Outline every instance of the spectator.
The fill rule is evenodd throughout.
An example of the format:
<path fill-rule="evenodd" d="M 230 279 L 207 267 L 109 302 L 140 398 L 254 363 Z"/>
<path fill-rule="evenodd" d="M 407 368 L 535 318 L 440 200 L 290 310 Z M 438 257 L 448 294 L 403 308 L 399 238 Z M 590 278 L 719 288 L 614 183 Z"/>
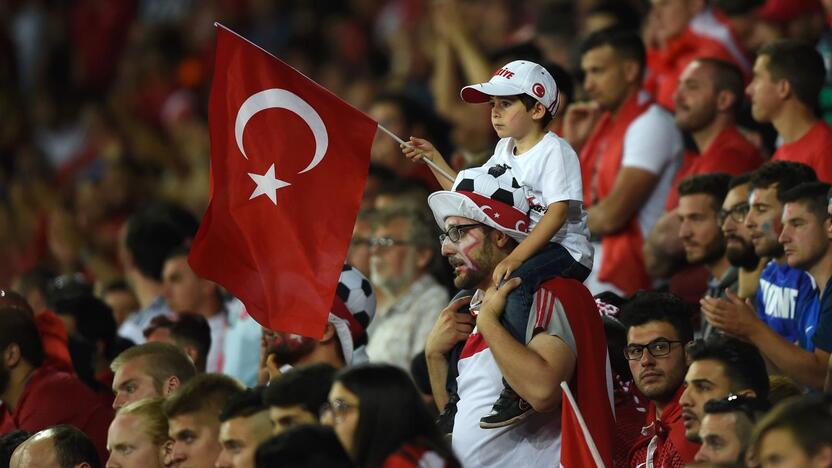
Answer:
<path fill-rule="evenodd" d="M 832 427 L 829 423 L 832 418 L 828 399 L 817 396 L 801 396 L 784 401 L 769 412 L 755 426 L 750 445 L 755 459 L 762 467 L 783 466 L 832 466 Z"/>
<path fill-rule="evenodd" d="M 125 276 L 138 298 L 141 309 L 126 319 L 119 328 L 119 334 L 138 344 L 145 342 L 142 333 L 152 318 L 158 315 L 169 314 L 170 310 L 163 296 L 162 272 L 165 259 L 172 250 L 177 248 L 195 235 L 198 223 L 192 214 L 175 205 L 158 204 L 150 206 L 130 217 L 122 229 L 119 240 L 120 244 L 119 250 Z"/>
<path fill-rule="evenodd" d="M 110 454 L 106 464 L 107 468 L 161 468 L 165 466 L 165 460 L 171 444 L 168 432 L 168 421 L 162 410 L 163 398 L 148 398 L 131 403 L 119 409 L 109 429 L 107 443 Z"/>
<path fill-rule="evenodd" d="M 605 390 L 611 377 L 606 369 L 606 344 L 595 337 L 603 335 L 603 327 L 592 296 L 577 281 L 558 277 L 545 282 L 535 293 L 524 343 L 517 342 L 500 323 L 501 303 L 518 280 L 514 279 L 495 292 L 492 276 L 494 269 L 516 246 L 514 222 L 516 206 L 491 198 L 486 193 L 436 192 L 427 199 L 438 224 L 443 227 L 442 252 L 454 268 L 456 288 L 480 290 L 471 308 L 480 312 L 476 317 L 460 312 L 472 299 L 458 298 L 443 310 L 427 341 L 426 354 L 433 394 L 439 409 L 446 409 L 446 418 L 453 421 L 453 446 L 463 465 L 503 466 L 509 463 L 529 466 L 550 465 L 560 460 L 560 420 L 542 412 L 559 407 L 561 395 L 559 382 L 566 381 L 581 388 L 575 395 L 589 425 L 589 429 L 605 460 L 611 464 L 612 410 Z M 516 393 L 534 408 L 535 412 L 512 426 L 485 430 L 480 427 L 480 419 L 500 392 L 503 376 Z M 505 178 L 493 177 L 482 185 L 513 193 Z M 447 355 L 459 342 L 466 342 L 459 358 Z M 449 391 L 458 395 L 458 411 L 454 412 L 454 401 L 449 399 Z M 479 302 L 486 288 L 485 302 Z"/>
<path fill-rule="evenodd" d="M 681 180 L 692 175 L 714 172 L 724 172 L 734 176 L 755 170 L 763 161 L 758 149 L 741 134 L 736 125 L 736 115 L 742 107 L 744 99 L 743 78 L 740 70 L 733 64 L 718 59 L 700 58 L 689 63 L 680 77 L 679 86 L 674 93 L 676 125 L 683 131 L 690 133 L 696 147 L 696 151 L 686 151 L 682 164 L 675 176 L 674 187 L 669 194 L 665 208 L 669 210 L 675 208 L 678 200 L 675 190 Z"/>
<path fill-rule="evenodd" d="M 686 439 L 682 406 L 679 401 L 684 391 L 684 381 L 686 366 L 684 347 L 693 339 L 693 330 L 688 308 L 680 298 L 667 293 L 647 292 L 639 294 L 622 309 L 621 319 L 627 328 L 627 346 L 624 351 L 637 387 L 649 402 L 642 435 L 630 450 L 629 466 L 633 468 L 646 464 L 656 466 L 680 466 L 691 462 L 699 446 Z"/>
<path fill-rule="evenodd" d="M 228 312 L 223 301 L 219 288 L 215 283 L 201 278 L 195 274 L 188 263 L 189 248 L 183 247 L 171 251 L 165 260 L 162 272 L 163 286 L 163 294 L 170 310 L 178 314 L 191 313 L 203 316 L 210 327 L 210 348 L 205 359 L 204 368 L 206 372 L 216 373 L 222 371 L 224 333 L 228 327 Z"/>
<path fill-rule="evenodd" d="M 24 442 L 13 452 L 10 463 L 10 468 L 46 467 L 101 468 L 99 455 L 94 444 L 87 435 L 74 426 L 66 424 L 62 424 L 39 431 Z"/>
<path fill-rule="evenodd" d="M 125 321 L 127 317 L 139 310 L 140 307 L 136 296 L 124 280 L 117 280 L 106 286 L 101 293 L 101 298 L 112 310 L 117 326 L 119 326 Z"/>
<path fill-rule="evenodd" d="M 271 382 L 264 392 L 263 401 L 269 408 L 273 434 L 277 435 L 295 426 L 306 424 L 318 424 L 319 410 L 327 401 L 327 396 L 332 385 L 336 369 L 326 363 L 318 363 L 291 370 Z"/>
<path fill-rule="evenodd" d="M 707 401 L 704 406 L 704 414 L 699 431 L 699 437 L 702 441 L 702 445 L 695 458 L 696 462 L 727 463 L 734 463 L 744 466 L 746 452 L 748 448 L 754 424 L 768 407 L 768 403 L 764 400 L 732 394 L 723 399 Z"/>
<path fill-rule="evenodd" d="M 730 175 L 723 173 L 712 173 L 691 176 L 681 181 L 678 188 L 679 204 L 676 213 L 680 221 L 679 236 L 683 244 L 688 263 L 694 265 L 703 265 L 710 274 L 708 285 L 708 296 L 719 297 L 726 288 L 735 287 L 737 279 L 737 270 L 731 267 L 725 255 L 725 240 L 720 225 L 719 212 L 728 190 Z"/>
<path fill-rule="evenodd" d="M 175 345 L 185 352 L 192 361 L 198 373 L 205 373 L 207 358 L 211 347 L 212 339 L 210 326 L 203 316 L 191 313 L 181 313 L 174 320 L 165 315 L 154 317 L 144 332 L 148 342 L 161 342 Z"/>
<path fill-rule="evenodd" d="M 0 347 L 3 357 L 0 367 L 0 399 L 3 403 L 0 409 L 0 435 L 19 429 L 35 432 L 59 424 L 72 424 L 84 431 L 92 440 L 101 457 L 106 456 L 106 429 L 113 417 L 112 410 L 95 393 L 74 376 L 44 365 L 44 355 L 41 339 L 30 311 L 2 304 L 0 308 Z"/>
<path fill-rule="evenodd" d="M 358 467 L 407 466 L 415 468 L 429 462 L 447 468 L 461 466 L 446 441 L 440 434 L 423 404 L 419 393 L 409 376 L 400 368 L 387 365 L 364 365 L 346 369 L 337 374 L 330 392 L 326 412 L 322 417 L 330 420 L 342 445 Z"/>
<path fill-rule="evenodd" d="M 414 355 L 423 350 L 426 338 L 439 312 L 449 299 L 448 291 L 430 274 L 430 269 L 438 253 L 435 244 L 434 230 L 430 218 L 417 211 L 390 210 L 379 213 L 371 244 L 370 278 L 376 289 L 383 292 L 383 300 L 379 302 L 376 316 L 368 331 L 367 355 L 372 362 L 390 363 L 406 369 Z"/>
<path fill-rule="evenodd" d="M 832 129 L 816 115 L 819 94 L 825 79 L 825 70 L 821 55 L 810 45 L 794 40 L 781 40 L 766 45 L 759 51 L 754 66 L 754 78 L 746 90 L 751 99 L 753 118 L 759 122 L 770 122 L 778 131 L 782 144 L 773 155 L 772 160 L 793 161 L 804 163 L 812 167 L 821 181 L 832 183 L 832 166 L 826 152 L 832 143 Z"/>
<path fill-rule="evenodd" d="M 9 468 L 11 457 L 16 448 L 28 439 L 31 435 L 29 432 L 21 430 L 17 430 L 0 436 L 0 467 L 5 468 Z"/>
<path fill-rule="evenodd" d="M 256 468 L 271 468 L 278 465 L 287 468 L 316 468 L 320 467 L 341 468 L 350 468 L 354 466 L 332 428 L 318 425 L 301 425 L 287 430 L 263 442 L 257 449 L 255 456 Z"/>
<path fill-rule="evenodd" d="M 270 437 L 272 430 L 271 423 L 269 419 L 269 407 L 263 402 L 263 387 L 246 390 L 231 397 L 226 404 L 219 416 L 220 423 L 219 439 L 222 449 L 215 463 L 216 468 L 255 468 L 255 452 L 259 444 Z"/>
<path fill-rule="evenodd" d="M 719 213 L 720 224 L 725 238 L 726 248 L 726 257 L 731 265 L 738 270 L 737 282 L 734 288 L 729 287 L 739 298 L 744 299 L 754 297 L 758 288 L 759 278 L 765 263 L 756 254 L 751 239 L 751 234 L 744 224 L 745 218 L 749 210 L 748 199 L 751 173 L 733 177 L 729 184 L 729 189 Z"/>
<path fill-rule="evenodd" d="M 318 340 L 286 333 L 264 330 L 265 353 L 270 374 L 273 378 L 280 374 L 283 366 L 301 366 L 320 362 L 329 364 L 337 368 L 352 364 L 355 351 L 367 342 L 366 330 L 373 318 L 375 312 L 376 302 L 372 287 L 367 279 L 351 266 L 344 265 L 326 327 L 322 338 Z"/>
<path fill-rule="evenodd" d="M 714 335 L 707 340 L 694 342 L 687 350 L 689 366 L 684 383 L 685 388 L 679 400 L 682 410 L 686 438 L 691 441 L 701 443 L 699 436 L 701 422 L 704 415 L 704 406 L 707 401 L 726 397 L 730 394 L 758 398 L 765 401 L 768 397 L 769 383 L 765 362 L 758 349 L 753 345 L 737 339 L 718 335 Z"/>
<path fill-rule="evenodd" d="M 585 74 L 584 86 L 592 102 L 571 105 L 565 118 L 564 136 L 580 154 L 584 200 L 588 208 L 588 226 L 592 235 L 601 237 L 601 243 L 594 242 L 595 252 L 594 269 L 586 283 L 593 294 L 611 290 L 625 296 L 650 286 L 642 253 L 643 240 L 661 214 L 675 173 L 681 161 L 683 147 L 681 135 L 669 114 L 651 101 L 649 96 L 640 90 L 645 70 L 645 50 L 640 38 L 633 33 L 610 28 L 592 33 L 581 45 L 581 67 Z"/>
<path fill-rule="evenodd" d="M 229 313 L 229 327 L 225 334 L 223 350 L 223 374 L 229 375 L 239 380 L 247 386 L 252 387 L 256 385 L 260 370 L 261 355 L 250 351 L 262 345 L 262 328 L 248 313 L 241 301 L 235 298 L 227 302 Z"/>
<path fill-rule="evenodd" d="M 824 350 L 816 350 L 812 339 L 818 324 L 820 301 L 816 283 L 806 272 L 791 266 L 778 239 L 785 227 L 779 221 L 783 212 L 783 203 L 779 200 L 800 182 L 811 179 L 809 167 L 795 163 L 779 161 L 762 166 L 752 178 L 751 211 L 746 218 L 746 225 L 751 229 L 756 253 L 761 256 L 774 256 L 761 275 L 756 314 L 750 305 L 729 294 L 726 299 L 703 299 L 702 308 L 707 320 L 713 325 L 731 334 L 753 342 L 774 366 L 774 372 L 784 374 L 807 386 L 822 389 L 828 355 Z M 825 220 L 824 195 L 813 200 L 814 218 L 806 217 L 806 223 L 800 231 L 808 230 L 818 236 L 807 249 L 828 243 L 825 230 L 817 230 L 818 207 Z M 793 228 L 788 228 L 785 237 L 787 241 Z M 827 268 L 821 265 L 816 273 Z M 811 214 L 804 209 L 803 214 Z M 789 247 L 799 251 L 798 247 Z"/>
<path fill-rule="evenodd" d="M 215 374 L 203 374 L 193 378 L 166 399 L 162 408 L 168 420 L 170 438 L 174 440 L 171 452 L 171 461 L 174 466 L 188 465 L 197 466 L 213 466 L 219 455 L 222 448 L 218 439 L 220 427 L 219 414 L 230 398 L 245 390 L 240 383 L 227 376 Z"/>
<path fill-rule="evenodd" d="M 175 346 L 167 343 L 147 343 L 129 349 L 123 352 L 112 361 L 111 368 L 115 374 L 113 381 L 113 391 L 116 395 L 112 405 L 116 410 L 127 404 L 141 399 L 153 397 L 167 397 L 185 383 L 195 376 L 196 370 L 193 363 L 185 353 Z"/>

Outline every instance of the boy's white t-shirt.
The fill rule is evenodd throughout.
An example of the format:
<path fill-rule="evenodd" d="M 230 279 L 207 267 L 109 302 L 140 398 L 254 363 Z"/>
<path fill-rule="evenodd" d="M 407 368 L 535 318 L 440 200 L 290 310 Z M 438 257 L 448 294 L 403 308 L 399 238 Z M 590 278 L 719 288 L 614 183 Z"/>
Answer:
<path fill-rule="evenodd" d="M 509 166 L 514 177 L 524 187 L 530 207 L 530 231 L 534 229 L 549 205 L 556 202 L 568 201 L 567 217 L 561 229 L 552 237 L 551 242 L 557 242 L 565 248 L 575 260 L 591 270 L 593 262 L 593 248 L 589 240 L 589 232 L 587 224 L 587 213 L 583 206 L 583 193 L 580 166 L 577 154 L 566 141 L 552 132 L 547 132 L 545 136 L 532 148 L 518 156 L 514 154 L 515 143 L 512 138 L 501 138 L 496 146 L 494 154 L 482 167 L 501 165 Z"/>

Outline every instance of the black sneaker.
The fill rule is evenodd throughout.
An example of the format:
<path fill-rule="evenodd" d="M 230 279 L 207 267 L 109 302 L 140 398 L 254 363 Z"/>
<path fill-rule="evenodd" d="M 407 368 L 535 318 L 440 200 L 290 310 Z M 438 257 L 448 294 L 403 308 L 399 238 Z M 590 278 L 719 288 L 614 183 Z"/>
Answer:
<path fill-rule="evenodd" d="M 502 391 L 498 399 L 493 405 L 491 413 L 480 419 L 480 427 L 484 429 L 491 429 L 505 427 L 516 423 L 524 419 L 534 413 L 530 404 L 523 399 L 510 387 L 507 384 Z"/>
<path fill-rule="evenodd" d="M 450 435 L 453 431 L 455 416 L 457 412 L 457 403 L 459 400 L 459 396 L 455 393 L 450 393 L 448 402 L 436 419 L 435 422 L 441 434 Z"/>

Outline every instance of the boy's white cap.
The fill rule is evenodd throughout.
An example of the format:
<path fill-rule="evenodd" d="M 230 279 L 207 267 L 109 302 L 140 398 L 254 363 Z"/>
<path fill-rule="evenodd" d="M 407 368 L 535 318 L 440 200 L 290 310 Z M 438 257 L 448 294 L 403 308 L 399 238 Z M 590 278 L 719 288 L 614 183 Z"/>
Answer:
<path fill-rule="evenodd" d="M 488 82 L 466 86 L 461 90 L 460 95 L 465 102 L 474 103 L 480 103 L 487 102 L 491 96 L 508 96 L 526 94 L 536 99 L 545 106 L 553 117 L 559 107 L 559 92 L 555 80 L 547 70 L 542 66 L 533 62 L 519 60 L 511 62 L 497 70 Z"/>

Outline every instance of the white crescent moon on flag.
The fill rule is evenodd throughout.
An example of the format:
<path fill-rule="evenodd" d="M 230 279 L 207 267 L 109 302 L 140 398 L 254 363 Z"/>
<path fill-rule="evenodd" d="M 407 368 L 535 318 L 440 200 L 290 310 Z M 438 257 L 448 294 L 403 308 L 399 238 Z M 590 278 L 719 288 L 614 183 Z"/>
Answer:
<path fill-rule="evenodd" d="M 304 120 L 312 132 L 315 140 L 315 153 L 309 165 L 297 174 L 311 170 L 323 160 L 328 147 L 328 135 L 326 127 L 319 115 L 308 103 L 295 94 L 287 90 L 279 88 L 272 88 L 255 93 L 246 99 L 238 111 L 235 122 L 235 136 L 237 145 L 244 158 L 249 159 L 243 147 L 243 134 L 247 123 L 255 114 L 263 110 L 273 108 L 280 108 L 288 110 L 294 113 Z"/>

